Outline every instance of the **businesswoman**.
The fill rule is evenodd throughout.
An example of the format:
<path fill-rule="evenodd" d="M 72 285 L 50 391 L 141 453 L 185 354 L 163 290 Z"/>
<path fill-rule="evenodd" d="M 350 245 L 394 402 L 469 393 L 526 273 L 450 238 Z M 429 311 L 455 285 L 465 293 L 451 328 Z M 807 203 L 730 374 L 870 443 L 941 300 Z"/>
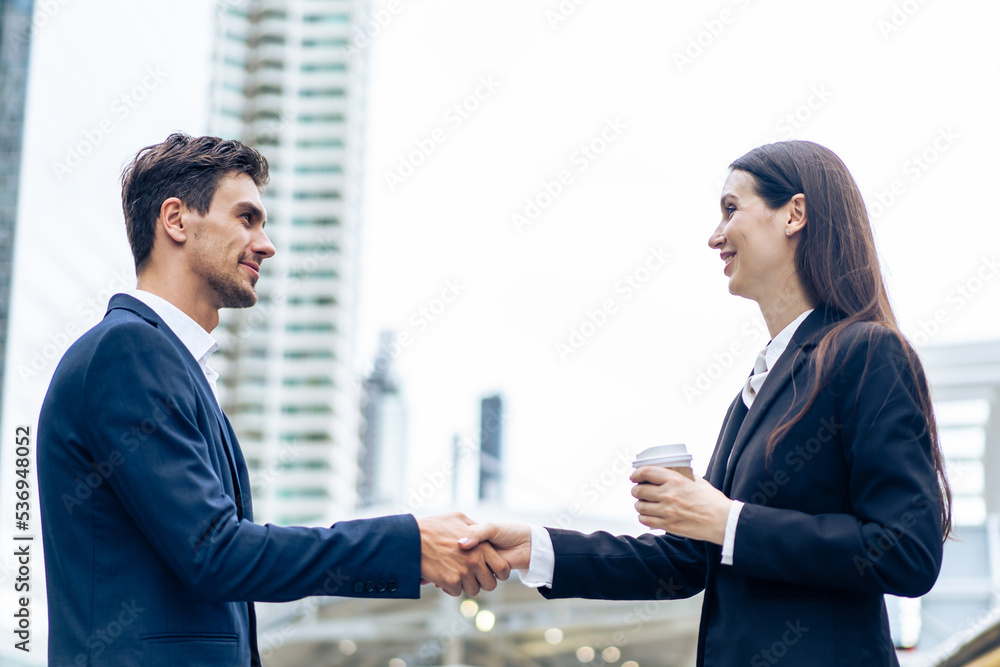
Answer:
<path fill-rule="evenodd" d="M 646 599 L 683 598 L 705 591 L 698 645 L 698 665 L 753 667 L 778 664 L 846 667 L 896 665 L 883 595 L 920 596 L 932 588 L 940 568 L 943 540 L 950 531 L 950 497 L 926 380 L 916 355 L 899 331 L 883 283 L 868 216 L 857 185 L 842 161 L 832 151 L 811 142 L 793 141 L 759 146 L 733 163 L 721 196 L 721 220 L 708 241 L 723 261 L 731 293 L 757 301 L 773 339 L 755 361 L 754 371 L 728 409 L 705 479 L 693 481 L 665 468 L 642 467 L 632 475 L 640 522 L 668 534 L 631 537 L 503 524 L 472 526 L 465 547 L 489 539 L 547 598 Z"/>

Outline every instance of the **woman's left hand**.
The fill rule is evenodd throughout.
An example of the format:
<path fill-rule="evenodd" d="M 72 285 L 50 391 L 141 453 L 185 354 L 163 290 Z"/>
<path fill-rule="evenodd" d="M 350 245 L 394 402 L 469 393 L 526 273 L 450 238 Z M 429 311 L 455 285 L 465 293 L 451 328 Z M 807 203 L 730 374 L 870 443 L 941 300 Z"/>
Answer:
<path fill-rule="evenodd" d="M 639 500 L 634 504 L 641 523 L 653 529 L 661 529 L 675 535 L 720 544 L 724 542 L 725 530 L 732 501 L 702 477 L 692 481 L 680 473 L 661 467 L 645 466 L 634 470 L 630 479 L 636 484 L 632 490 L 632 495 Z"/>

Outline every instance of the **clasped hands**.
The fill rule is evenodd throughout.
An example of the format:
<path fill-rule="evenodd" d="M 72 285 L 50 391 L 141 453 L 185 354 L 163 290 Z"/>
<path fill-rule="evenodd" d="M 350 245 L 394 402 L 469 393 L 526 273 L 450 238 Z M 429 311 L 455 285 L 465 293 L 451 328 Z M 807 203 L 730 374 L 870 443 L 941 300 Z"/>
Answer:
<path fill-rule="evenodd" d="M 512 569 L 529 569 L 531 553 L 531 531 L 529 525 L 510 523 L 474 523 L 463 514 L 453 513 L 419 520 L 422 546 L 421 574 L 424 581 L 435 584 L 451 595 L 475 595 L 482 589 L 494 591 L 498 580 L 507 580 Z M 722 544 L 732 501 L 702 477 L 692 481 L 679 473 L 665 468 L 647 466 L 635 469 L 630 478 L 635 485 L 632 490 L 640 523 L 652 529 L 660 529 L 678 536 Z"/>

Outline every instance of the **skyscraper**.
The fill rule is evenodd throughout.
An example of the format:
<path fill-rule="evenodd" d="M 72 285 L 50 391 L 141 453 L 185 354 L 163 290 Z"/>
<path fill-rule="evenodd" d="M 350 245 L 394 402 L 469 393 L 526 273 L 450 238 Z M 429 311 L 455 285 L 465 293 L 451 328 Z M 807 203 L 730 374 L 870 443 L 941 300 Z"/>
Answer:
<path fill-rule="evenodd" d="M 503 414 L 502 400 L 500 395 L 482 398 L 481 405 L 480 428 L 480 484 L 479 497 L 481 501 L 496 503 L 502 503 L 502 456 Z"/>
<path fill-rule="evenodd" d="M 405 407 L 398 379 L 392 368 L 393 355 L 389 352 L 395 336 L 393 332 L 382 332 L 378 354 L 371 372 L 365 380 L 362 409 L 362 446 L 359 461 L 360 473 L 358 485 L 359 506 L 364 507 L 405 502 L 405 473 L 406 457 L 405 434 L 406 424 Z"/>
<path fill-rule="evenodd" d="M 271 163 L 271 180 L 262 197 L 268 213 L 267 231 L 278 252 L 265 263 L 258 286 L 259 304 L 249 311 L 228 311 L 218 331 L 225 358 L 218 366 L 223 406 L 232 419 L 249 463 L 258 519 L 280 523 L 312 523 L 350 511 L 356 504 L 359 437 L 359 387 L 351 372 L 355 350 L 357 243 L 364 88 L 364 52 L 348 56 L 352 31 L 363 19 L 367 4 L 362 0 L 251 0 L 220 5 L 212 103 L 213 133 L 258 147 Z"/>
<path fill-rule="evenodd" d="M 32 7 L 32 0 L 0 0 L 0 404 L 2 404 L 2 390 L 5 367 L 14 239 L 17 212 L 22 146 Z"/>

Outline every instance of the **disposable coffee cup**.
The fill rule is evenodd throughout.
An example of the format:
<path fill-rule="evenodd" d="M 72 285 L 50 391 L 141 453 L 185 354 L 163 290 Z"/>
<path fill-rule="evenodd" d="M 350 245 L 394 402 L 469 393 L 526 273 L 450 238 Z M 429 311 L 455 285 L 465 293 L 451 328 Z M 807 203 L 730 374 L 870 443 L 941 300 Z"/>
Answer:
<path fill-rule="evenodd" d="M 638 454 L 632 464 L 634 468 L 645 466 L 655 466 L 662 467 L 676 471 L 694 481 L 694 476 L 691 463 L 693 458 L 688 452 L 685 444 L 669 444 L 647 448 Z"/>

